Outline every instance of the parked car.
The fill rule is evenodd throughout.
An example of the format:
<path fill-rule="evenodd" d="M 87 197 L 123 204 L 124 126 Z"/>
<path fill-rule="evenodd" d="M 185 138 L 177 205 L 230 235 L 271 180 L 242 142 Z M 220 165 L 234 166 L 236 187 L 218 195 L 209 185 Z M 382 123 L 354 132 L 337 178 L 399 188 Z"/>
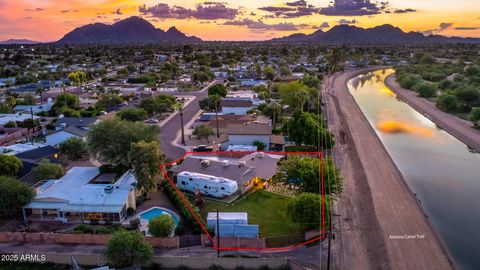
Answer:
<path fill-rule="evenodd" d="M 145 123 L 154 124 L 158 123 L 160 122 L 156 119 L 148 119 L 144 121 Z"/>
<path fill-rule="evenodd" d="M 195 152 L 209 152 L 213 151 L 213 147 L 208 147 L 205 145 L 199 145 L 193 148 L 194 153 Z"/>

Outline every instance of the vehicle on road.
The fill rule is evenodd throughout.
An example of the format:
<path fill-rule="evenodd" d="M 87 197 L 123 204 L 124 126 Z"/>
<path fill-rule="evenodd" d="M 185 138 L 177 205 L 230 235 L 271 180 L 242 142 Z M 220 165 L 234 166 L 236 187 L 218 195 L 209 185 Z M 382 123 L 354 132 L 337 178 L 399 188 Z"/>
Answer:
<path fill-rule="evenodd" d="M 195 152 L 209 152 L 213 151 L 213 147 L 208 147 L 205 145 L 199 145 L 193 148 L 194 153 Z"/>
<path fill-rule="evenodd" d="M 160 122 L 156 119 L 148 119 L 143 122 L 150 124 L 155 124 Z"/>

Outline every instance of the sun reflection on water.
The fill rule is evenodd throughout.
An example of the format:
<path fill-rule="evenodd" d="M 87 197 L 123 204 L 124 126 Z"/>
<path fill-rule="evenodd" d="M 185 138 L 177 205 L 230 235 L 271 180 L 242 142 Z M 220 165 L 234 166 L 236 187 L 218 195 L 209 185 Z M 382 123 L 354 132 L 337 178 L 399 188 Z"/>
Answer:
<path fill-rule="evenodd" d="M 407 133 L 416 134 L 425 137 L 431 137 L 434 135 L 431 129 L 415 126 L 408 123 L 397 121 L 393 121 L 389 120 L 391 121 L 384 121 L 377 123 L 377 128 L 381 131 L 385 133 L 395 134 L 396 133 Z"/>

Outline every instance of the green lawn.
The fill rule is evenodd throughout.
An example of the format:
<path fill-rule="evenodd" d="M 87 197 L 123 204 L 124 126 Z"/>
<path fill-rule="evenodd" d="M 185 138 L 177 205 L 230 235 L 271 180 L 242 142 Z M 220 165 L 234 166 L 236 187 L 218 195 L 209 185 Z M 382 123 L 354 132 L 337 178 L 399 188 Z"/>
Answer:
<path fill-rule="evenodd" d="M 210 202 L 203 206 L 201 210 L 202 215 L 206 218 L 208 212 L 216 211 L 217 207 L 222 212 L 248 212 L 248 224 L 259 224 L 260 237 L 269 237 L 293 234 L 299 232 L 299 227 L 288 218 L 286 214 L 286 205 L 291 198 L 276 194 L 261 190 L 251 193 L 230 205 Z"/>
<path fill-rule="evenodd" d="M 317 152 L 318 150 L 318 148 L 314 146 L 300 146 L 292 145 L 290 146 L 286 146 L 285 148 L 285 152 Z"/>

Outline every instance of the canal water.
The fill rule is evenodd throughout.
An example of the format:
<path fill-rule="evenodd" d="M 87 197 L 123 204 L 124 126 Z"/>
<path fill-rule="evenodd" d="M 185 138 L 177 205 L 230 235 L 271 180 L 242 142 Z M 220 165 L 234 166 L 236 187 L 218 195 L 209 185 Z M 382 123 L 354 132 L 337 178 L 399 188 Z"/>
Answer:
<path fill-rule="evenodd" d="M 398 99 L 394 93 L 385 86 L 384 79 L 394 70 L 388 69 L 373 72 L 353 78 L 348 83 L 348 88 L 375 131 L 405 178 L 413 192 L 417 194 L 423 208 L 430 218 L 436 230 L 453 256 L 454 260 L 461 270 L 480 269 L 480 154 L 476 153 L 405 103 Z"/>

